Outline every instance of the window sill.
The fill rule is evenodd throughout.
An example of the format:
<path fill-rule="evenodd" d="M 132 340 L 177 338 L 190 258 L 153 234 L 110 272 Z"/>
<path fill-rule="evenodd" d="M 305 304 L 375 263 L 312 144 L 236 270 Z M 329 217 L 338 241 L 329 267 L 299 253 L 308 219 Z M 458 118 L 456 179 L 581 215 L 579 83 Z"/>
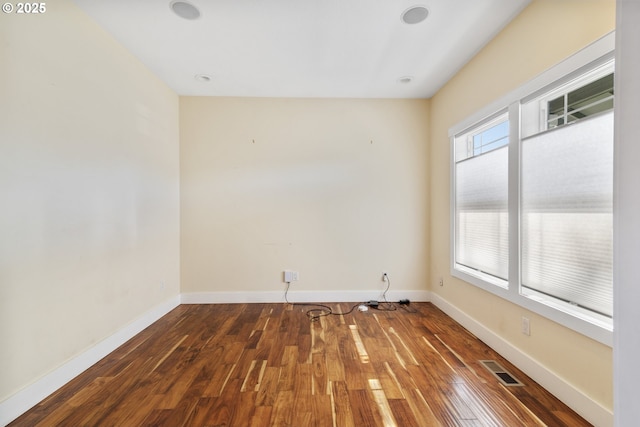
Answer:
<path fill-rule="evenodd" d="M 555 322 L 565 327 L 610 347 L 613 345 L 613 324 L 612 319 L 601 316 L 563 302 L 541 297 L 526 289 L 527 294 L 520 293 L 517 287 L 510 287 L 508 283 L 492 277 L 488 281 L 485 275 L 463 266 L 456 266 L 450 271 L 453 276 L 494 295 L 510 302 Z"/>

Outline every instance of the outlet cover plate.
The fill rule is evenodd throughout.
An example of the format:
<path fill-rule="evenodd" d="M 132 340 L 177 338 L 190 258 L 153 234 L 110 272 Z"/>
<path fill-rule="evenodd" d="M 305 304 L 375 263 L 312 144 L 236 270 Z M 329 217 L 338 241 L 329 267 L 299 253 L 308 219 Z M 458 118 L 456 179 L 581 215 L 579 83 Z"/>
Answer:
<path fill-rule="evenodd" d="M 291 283 L 289 282 L 298 281 L 299 279 L 299 273 L 296 271 L 288 270 L 284 270 L 283 276 L 284 278 L 284 282 Z"/>

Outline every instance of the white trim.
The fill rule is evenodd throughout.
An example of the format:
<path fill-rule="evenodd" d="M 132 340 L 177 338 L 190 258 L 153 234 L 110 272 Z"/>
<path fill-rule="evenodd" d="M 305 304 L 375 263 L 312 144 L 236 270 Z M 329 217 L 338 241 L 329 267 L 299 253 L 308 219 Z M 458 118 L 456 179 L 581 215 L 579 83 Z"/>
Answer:
<path fill-rule="evenodd" d="M 638 310 L 640 291 L 638 284 L 638 257 L 640 253 L 640 222 L 637 215 L 640 210 L 640 196 L 637 185 L 640 179 L 638 164 L 640 160 L 640 147 L 637 142 L 637 137 L 640 133 L 640 100 L 637 96 L 640 92 L 640 52 L 637 47 L 640 36 L 640 1 L 616 0 L 617 29 L 615 90 L 616 96 L 615 106 L 614 185 L 614 314 L 613 388 L 615 421 L 615 427 L 637 426 L 640 416 L 640 406 L 638 402 L 638 384 L 640 380 L 638 365 L 640 358 L 640 314 Z"/>
<path fill-rule="evenodd" d="M 33 407 L 41 401 L 90 367 L 179 305 L 180 299 L 178 295 L 150 310 L 120 330 L 83 352 L 79 354 L 50 373 L 31 384 L 0 403 L 0 425 L 5 426 Z"/>
<path fill-rule="evenodd" d="M 182 304 L 263 303 L 285 303 L 284 292 L 271 291 L 265 292 L 245 292 L 205 292 L 183 293 L 180 298 Z M 356 291 L 293 291 L 289 290 L 287 299 L 291 302 L 354 302 L 374 300 L 382 301 L 382 293 L 378 290 Z M 430 302 L 430 292 L 426 290 L 396 290 L 387 292 L 387 301 L 396 302 L 400 299 L 407 299 L 418 302 Z"/>
<path fill-rule="evenodd" d="M 534 359 L 489 329 L 437 294 L 431 292 L 431 302 L 489 346 L 516 366 L 560 400 L 566 404 L 588 421 L 594 425 L 602 427 L 613 426 L 613 413 L 558 376 Z"/>

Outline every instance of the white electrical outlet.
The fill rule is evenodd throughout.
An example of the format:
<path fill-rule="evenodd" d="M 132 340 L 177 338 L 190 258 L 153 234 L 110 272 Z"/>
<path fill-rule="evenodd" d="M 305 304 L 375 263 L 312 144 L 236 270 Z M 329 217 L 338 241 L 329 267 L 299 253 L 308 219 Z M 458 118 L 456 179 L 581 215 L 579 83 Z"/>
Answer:
<path fill-rule="evenodd" d="M 284 278 L 284 282 L 290 283 L 294 281 L 298 281 L 299 279 L 299 272 L 290 270 L 284 270 L 283 275 Z"/>
<path fill-rule="evenodd" d="M 381 280 L 384 282 L 386 282 L 388 279 L 388 273 L 385 269 L 384 271 L 383 269 L 382 274 Z"/>
<path fill-rule="evenodd" d="M 521 320 L 521 330 L 524 335 L 530 336 L 530 319 L 526 317 L 523 316 Z"/>
<path fill-rule="evenodd" d="M 441 286 L 441 288 L 444 284 L 444 282 L 443 277 L 440 277 L 439 280 L 439 286 Z"/>

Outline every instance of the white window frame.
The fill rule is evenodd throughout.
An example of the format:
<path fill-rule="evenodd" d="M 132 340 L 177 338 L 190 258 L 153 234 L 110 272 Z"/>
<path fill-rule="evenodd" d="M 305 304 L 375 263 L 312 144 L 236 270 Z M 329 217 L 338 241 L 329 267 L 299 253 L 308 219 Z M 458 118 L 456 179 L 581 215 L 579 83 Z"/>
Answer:
<path fill-rule="evenodd" d="M 452 144 L 452 173 L 455 177 L 457 165 L 458 161 L 465 161 L 475 156 L 473 153 L 469 154 L 469 151 L 473 152 L 472 142 L 468 141 L 478 134 L 504 121 L 510 122 L 510 115 L 508 109 L 502 109 L 483 120 L 466 129 L 453 137 Z M 509 284 L 508 280 L 475 269 L 471 267 L 456 263 L 457 256 L 455 250 L 455 243 L 457 240 L 455 224 L 456 224 L 456 204 L 455 179 L 451 179 L 453 184 L 451 196 L 452 198 L 452 246 L 454 249 L 452 252 L 452 263 L 458 271 L 464 272 L 466 277 L 472 277 L 486 283 L 507 289 Z M 461 136 L 465 137 L 463 142 L 467 145 L 467 158 L 456 160 L 456 147 L 458 147 L 456 139 Z M 508 144 L 506 149 L 511 150 Z M 508 135 L 510 141 L 511 135 Z M 511 131 L 511 124 L 509 128 Z"/>
<path fill-rule="evenodd" d="M 538 97 L 556 87 L 560 87 L 574 78 L 614 59 L 615 34 L 612 32 L 571 56 L 527 83 L 487 106 L 449 129 L 450 146 L 451 184 L 450 271 L 453 276 L 556 322 L 606 345 L 613 346 L 613 328 L 611 319 L 599 319 L 589 312 L 544 300 L 538 300 L 529 296 L 522 295 L 520 289 L 520 219 L 518 215 L 520 202 L 519 195 L 520 182 L 519 169 L 510 166 L 520 164 L 520 128 L 521 105 Z M 482 276 L 456 265 L 455 252 L 455 190 L 456 186 L 455 165 L 455 137 L 478 128 L 490 121 L 507 110 L 510 124 L 509 142 L 509 231 L 509 244 L 510 250 L 508 287 L 500 286 Z"/>

